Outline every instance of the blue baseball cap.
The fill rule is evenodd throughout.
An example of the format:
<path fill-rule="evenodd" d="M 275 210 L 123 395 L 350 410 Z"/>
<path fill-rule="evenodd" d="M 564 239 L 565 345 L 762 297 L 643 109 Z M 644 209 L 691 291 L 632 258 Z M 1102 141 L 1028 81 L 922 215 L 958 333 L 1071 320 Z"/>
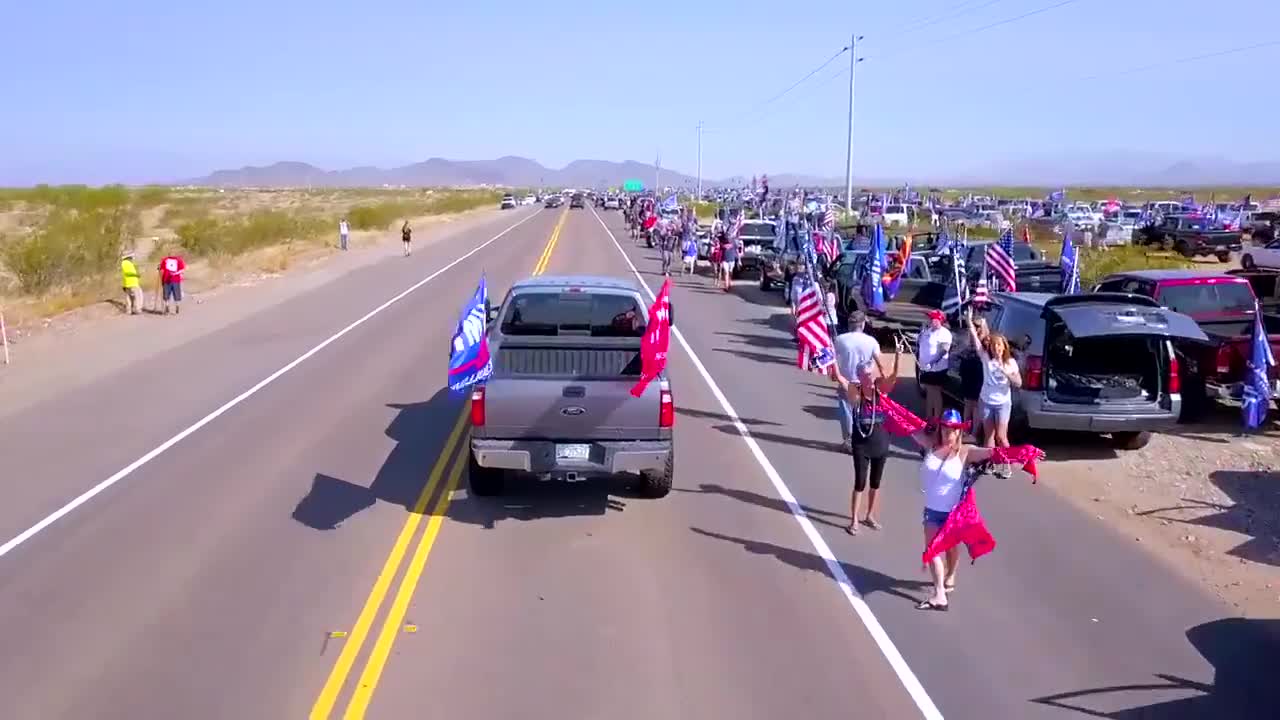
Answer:
<path fill-rule="evenodd" d="M 940 419 L 940 425 L 949 428 L 964 428 L 966 425 L 959 411 L 953 408 L 949 408 L 944 411 Z"/>

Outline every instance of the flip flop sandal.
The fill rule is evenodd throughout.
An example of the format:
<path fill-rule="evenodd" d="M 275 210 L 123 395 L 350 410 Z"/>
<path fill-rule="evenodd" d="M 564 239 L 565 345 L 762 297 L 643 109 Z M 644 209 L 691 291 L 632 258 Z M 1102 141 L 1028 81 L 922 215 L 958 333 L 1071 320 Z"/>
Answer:
<path fill-rule="evenodd" d="M 922 601 L 916 605 L 916 609 L 921 610 L 929 610 L 942 611 L 944 612 L 949 610 L 949 604 L 938 604 L 931 600 Z"/>
<path fill-rule="evenodd" d="M 845 527 L 845 532 L 852 536 L 856 536 L 858 533 L 858 529 L 856 523 L 851 523 Z"/>
<path fill-rule="evenodd" d="M 869 518 L 865 520 L 865 524 L 873 529 L 878 531 L 883 529 L 882 523 L 875 519 Z"/>
<path fill-rule="evenodd" d="M 954 592 L 956 589 L 956 584 L 950 585 L 944 585 L 944 591 L 949 594 Z"/>

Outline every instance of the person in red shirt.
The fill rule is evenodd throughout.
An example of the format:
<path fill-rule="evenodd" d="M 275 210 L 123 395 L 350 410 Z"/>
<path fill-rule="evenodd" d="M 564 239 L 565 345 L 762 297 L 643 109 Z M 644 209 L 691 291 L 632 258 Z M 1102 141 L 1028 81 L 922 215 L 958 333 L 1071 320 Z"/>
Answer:
<path fill-rule="evenodd" d="M 162 294 L 164 305 L 164 314 L 169 314 L 171 301 L 175 315 L 180 312 L 180 307 L 183 296 L 182 291 L 182 282 L 185 263 L 181 256 L 172 254 L 164 257 L 160 262 L 158 268 L 162 285 Z"/>

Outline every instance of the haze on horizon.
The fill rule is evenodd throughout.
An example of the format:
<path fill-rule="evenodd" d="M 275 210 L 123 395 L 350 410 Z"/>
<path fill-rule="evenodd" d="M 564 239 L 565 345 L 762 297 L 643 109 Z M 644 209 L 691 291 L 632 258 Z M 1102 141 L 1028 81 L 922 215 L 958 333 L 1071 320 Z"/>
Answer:
<path fill-rule="evenodd" d="M 855 115 L 855 176 L 998 179 L 1006 175 L 1096 174 L 1150 162 L 1154 171 L 1180 164 L 1197 169 L 1258 164 L 1256 182 L 1280 181 L 1271 139 L 1278 100 L 1262 90 L 1266 71 L 1280 56 L 1280 42 L 1250 50 L 1175 62 L 1266 42 L 1248 29 L 1277 25 L 1280 7 L 1258 0 L 1230 0 L 1215 6 L 1207 23 L 1204 5 L 1178 0 L 1106 4 L 1091 0 L 929 0 L 907 7 L 814 0 L 799 14 L 759 0 L 681 4 L 660 0 L 641 14 L 626 6 L 579 3 L 550 12 L 538 4 L 489 1 L 427 8 L 404 0 L 377 0 L 348 8 L 284 0 L 266 6 L 235 0 L 207 7 L 134 0 L 104 6 L 51 0 L 10 8 L 13 32 L 0 53 L 13 71 L 0 80 L 8 105 L 0 117 L 0 185 L 70 182 L 168 182 L 241 166 L 300 160 L 326 169 L 403 166 L 435 157 L 476 161 L 517 154 L 556 169 L 581 158 L 654 162 L 689 175 L 697 168 L 697 122 L 704 121 L 703 174 L 709 179 L 783 172 L 830 178 L 844 176 L 848 54 L 838 58 L 779 99 L 773 99 L 861 33 Z"/>

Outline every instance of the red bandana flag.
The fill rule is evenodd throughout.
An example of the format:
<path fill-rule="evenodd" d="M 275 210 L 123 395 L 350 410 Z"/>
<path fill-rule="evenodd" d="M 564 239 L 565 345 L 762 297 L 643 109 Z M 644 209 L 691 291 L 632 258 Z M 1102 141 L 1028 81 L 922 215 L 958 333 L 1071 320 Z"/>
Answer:
<path fill-rule="evenodd" d="M 670 278 L 665 281 L 649 311 L 648 325 L 642 340 L 640 353 L 642 365 L 641 378 L 631 390 L 633 397 L 641 397 L 649 383 L 656 379 L 665 368 L 668 351 L 670 335 L 669 312 L 670 304 L 669 300 Z"/>

